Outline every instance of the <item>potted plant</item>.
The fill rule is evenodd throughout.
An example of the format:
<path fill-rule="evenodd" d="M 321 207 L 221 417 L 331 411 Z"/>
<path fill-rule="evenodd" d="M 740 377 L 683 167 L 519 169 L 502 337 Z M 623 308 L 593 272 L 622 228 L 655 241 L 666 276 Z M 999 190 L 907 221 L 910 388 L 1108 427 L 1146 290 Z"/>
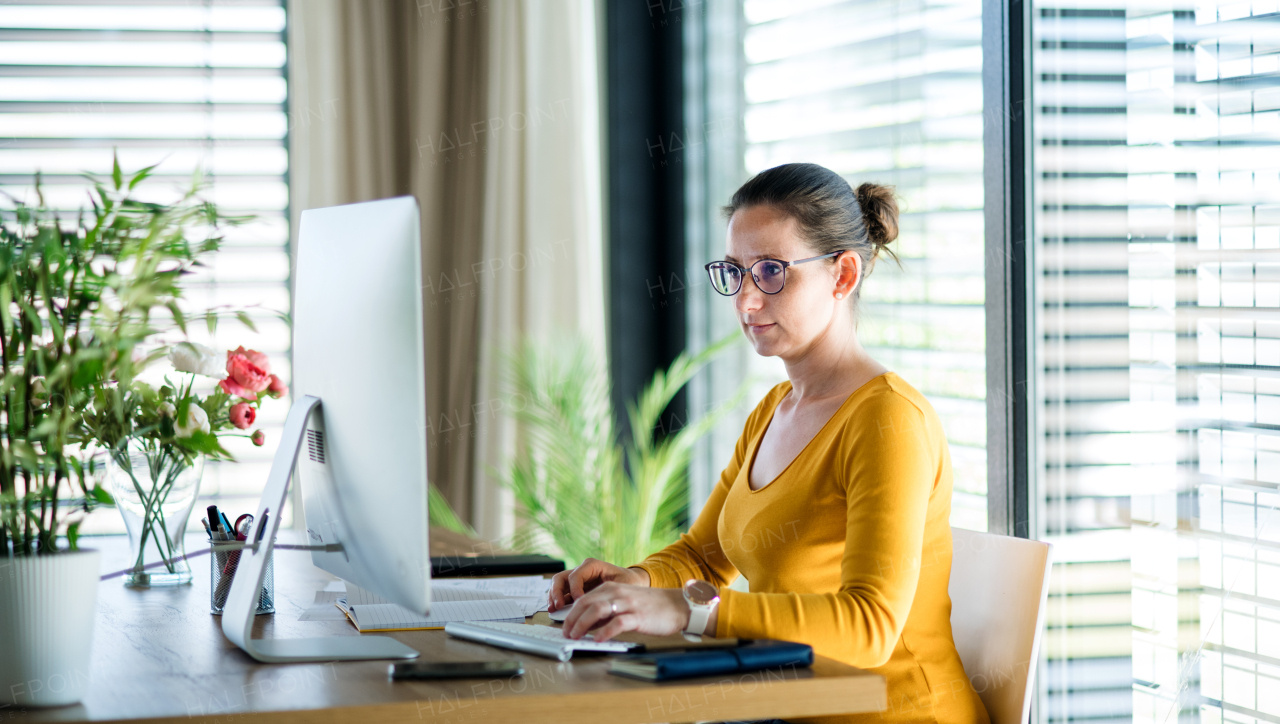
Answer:
<path fill-rule="evenodd" d="M 527 440 L 501 477 L 518 502 L 525 520 L 512 546 L 562 556 L 570 567 L 591 556 L 626 566 L 677 540 L 686 516 L 688 489 L 687 471 L 694 444 L 744 398 L 749 385 L 745 381 L 734 397 L 681 428 L 659 435 L 661 414 L 682 387 L 715 356 L 741 338 L 735 332 L 693 355 L 682 352 L 666 371 L 658 371 L 636 401 L 627 404 L 631 435 L 623 444 L 617 443 L 610 402 L 608 378 L 583 340 L 574 345 L 525 345 L 505 356 L 509 383 L 525 403 L 510 414 L 523 425 Z"/>
<path fill-rule="evenodd" d="M 198 196 L 198 185 L 171 205 L 150 204 L 133 199 L 132 192 L 152 169 L 125 176 L 116 162 L 109 180 L 94 180 L 90 195 L 92 209 L 65 223 L 44 202 L 37 177 L 35 205 L 15 201 L 0 219 L 0 701 L 25 707 L 76 703 L 85 692 L 99 569 L 96 552 L 80 549 L 78 531 L 83 514 L 96 505 L 114 502 L 96 479 L 86 419 L 99 403 L 94 392 L 109 384 L 129 386 L 145 358 L 135 360 L 135 350 L 164 318 L 183 328 L 178 280 L 194 266 L 198 255 L 218 248 L 218 229 L 227 220 Z M 206 232 L 197 242 L 187 236 L 192 227 Z"/>

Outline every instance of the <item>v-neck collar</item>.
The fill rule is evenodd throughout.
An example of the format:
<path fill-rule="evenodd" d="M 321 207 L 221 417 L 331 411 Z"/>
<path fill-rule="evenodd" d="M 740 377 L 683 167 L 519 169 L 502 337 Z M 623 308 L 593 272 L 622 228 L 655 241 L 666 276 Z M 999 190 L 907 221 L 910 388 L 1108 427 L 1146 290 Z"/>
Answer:
<path fill-rule="evenodd" d="M 794 466 L 796 461 L 805 455 L 815 440 L 822 436 L 831 425 L 833 420 L 839 417 L 851 400 L 875 381 L 894 373 L 887 371 L 872 378 L 857 388 L 847 396 L 840 406 L 801 450 L 774 478 L 759 489 L 751 489 L 750 474 L 757 456 L 758 449 L 771 424 L 777 409 L 783 399 L 792 389 L 789 379 L 787 383 L 787 388 L 770 410 L 769 417 L 760 433 L 755 438 L 745 470 L 746 486 L 749 494 L 760 493 L 767 489 L 771 488 Z"/>

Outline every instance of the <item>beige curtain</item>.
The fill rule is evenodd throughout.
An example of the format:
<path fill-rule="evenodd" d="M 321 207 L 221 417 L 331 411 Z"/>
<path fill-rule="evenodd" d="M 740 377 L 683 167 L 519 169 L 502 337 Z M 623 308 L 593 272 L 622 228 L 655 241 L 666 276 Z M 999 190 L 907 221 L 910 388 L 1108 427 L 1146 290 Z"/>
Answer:
<path fill-rule="evenodd" d="M 478 398 L 487 410 L 517 404 L 503 391 L 499 352 L 523 337 L 554 342 L 568 332 L 578 332 L 594 342 L 598 365 L 605 365 L 604 263 L 603 256 L 601 108 L 598 80 L 597 7 L 589 0 L 528 3 L 513 1 L 491 4 L 488 106 L 504 126 L 488 138 L 485 184 L 483 246 L 488 271 L 481 299 Z M 504 414 L 484 415 L 477 435 L 474 521 L 479 532 L 492 540 L 511 534 L 514 524 L 511 494 L 497 486 L 489 472 L 501 468 L 520 442 L 518 427 Z"/>
<path fill-rule="evenodd" d="M 511 502 L 485 472 L 486 463 L 500 468 L 520 437 L 502 410 L 494 349 L 521 334 L 545 335 L 554 329 L 580 329 L 603 343 L 602 238 L 596 7 L 592 0 L 555 0 L 531 6 L 516 0 L 465 3 L 400 0 L 290 0 L 290 139 L 293 228 L 302 209 L 408 194 L 416 195 L 422 212 L 424 306 L 426 314 L 429 475 L 457 511 L 487 537 L 496 539 L 511 532 Z M 543 283 L 547 248 L 566 261 L 559 284 Z"/>

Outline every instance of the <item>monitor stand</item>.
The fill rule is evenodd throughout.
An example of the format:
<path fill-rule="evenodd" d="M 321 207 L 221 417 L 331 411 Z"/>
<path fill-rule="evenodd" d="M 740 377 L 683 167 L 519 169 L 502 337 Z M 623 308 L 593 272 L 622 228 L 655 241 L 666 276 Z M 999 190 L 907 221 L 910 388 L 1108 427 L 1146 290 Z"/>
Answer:
<path fill-rule="evenodd" d="M 263 584 L 266 564 L 271 555 L 293 469 L 303 442 L 307 420 L 311 414 L 321 414 L 321 400 L 313 396 L 305 396 L 294 402 L 287 416 L 280 444 L 254 518 L 254 527 L 241 554 L 222 618 L 222 629 L 226 637 L 256 660 L 269 663 L 416 658 L 420 653 L 390 637 L 370 635 L 340 636 L 291 639 L 252 639 L 251 635 L 260 588 Z"/>

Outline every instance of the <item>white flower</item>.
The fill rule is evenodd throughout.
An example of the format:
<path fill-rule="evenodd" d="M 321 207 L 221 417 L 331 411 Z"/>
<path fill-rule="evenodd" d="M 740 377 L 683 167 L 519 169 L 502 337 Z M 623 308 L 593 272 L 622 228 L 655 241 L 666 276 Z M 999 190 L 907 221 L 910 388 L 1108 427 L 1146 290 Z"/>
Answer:
<path fill-rule="evenodd" d="M 183 372 L 190 372 L 218 379 L 226 378 L 225 359 L 212 349 L 201 345 L 189 342 L 183 342 L 173 346 L 169 353 L 169 359 L 176 370 Z"/>
<path fill-rule="evenodd" d="M 196 404 L 192 403 L 188 407 L 187 421 L 175 421 L 175 433 L 176 437 L 185 438 L 189 438 L 198 430 L 206 433 L 210 432 L 210 426 L 206 412 Z"/>
<path fill-rule="evenodd" d="M 168 417 L 174 417 L 176 414 L 176 408 L 171 402 L 163 402 L 158 405 L 158 411 L 161 416 Z"/>

